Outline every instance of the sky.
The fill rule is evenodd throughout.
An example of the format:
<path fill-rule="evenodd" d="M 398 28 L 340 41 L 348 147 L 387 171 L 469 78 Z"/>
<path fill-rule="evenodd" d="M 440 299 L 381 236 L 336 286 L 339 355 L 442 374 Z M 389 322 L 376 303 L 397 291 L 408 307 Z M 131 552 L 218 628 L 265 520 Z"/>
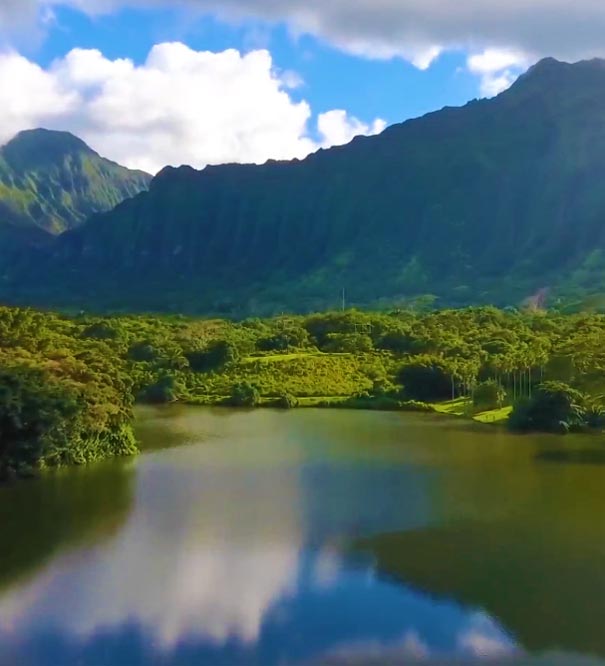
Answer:
<path fill-rule="evenodd" d="M 0 143 L 4 143 L 21 130 L 42 127 L 71 131 L 100 153 L 127 166 L 155 173 L 165 165 L 190 164 L 200 169 L 209 164 L 301 158 L 318 149 L 346 143 L 358 134 L 376 134 L 387 126 L 446 106 L 461 105 L 473 98 L 494 96 L 511 85 L 517 76 L 542 57 L 551 56 L 570 61 L 605 55 L 605 1 L 597 0 L 519 0 L 215 0 L 0 0 Z"/>

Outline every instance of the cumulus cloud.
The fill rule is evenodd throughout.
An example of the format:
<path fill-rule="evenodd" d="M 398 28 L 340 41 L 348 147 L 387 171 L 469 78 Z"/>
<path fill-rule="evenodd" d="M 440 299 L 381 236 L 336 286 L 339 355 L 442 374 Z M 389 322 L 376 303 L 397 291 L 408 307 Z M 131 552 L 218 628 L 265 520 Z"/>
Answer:
<path fill-rule="evenodd" d="M 55 78 L 27 59 L 15 53 L 0 55 L 0 139 L 5 140 L 9 138 L 21 129 L 35 126 L 41 114 L 48 123 L 59 122 L 62 117 L 71 114 L 77 106 L 78 96 L 75 92 L 64 90 Z"/>
<path fill-rule="evenodd" d="M 233 49 L 218 53 L 195 51 L 181 43 L 166 43 L 154 46 L 144 64 L 137 66 L 129 59 L 109 60 L 100 51 L 76 49 L 44 69 L 15 52 L 0 54 L 0 141 L 5 142 L 19 130 L 40 126 L 69 130 L 80 136 L 102 154 L 128 166 L 155 172 L 167 164 L 178 165 L 185 163 L 198 167 L 225 162 L 263 162 L 270 158 L 279 159 L 301 158 L 318 148 L 348 141 L 356 135 L 380 132 L 386 124 L 379 120 L 366 124 L 340 110 L 319 114 L 317 131 L 311 131 L 312 111 L 307 101 L 293 101 L 290 90 L 300 84 L 292 72 L 279 73 L 274 67 L 270 53 L 264 49 L 244 54 Z"/>
<path fill-rule="evenodd" d="M 518 76 L 522 72 L 531 64 L 531 58 L 523 52 L 503 49 L 488 49 L 481 53 L 470 56 L 467 61 L 469 70 L 480 77 L 481 83 L 481 93 L 488 97 L 495 96 L 510 86 Z"/>
<path fill-rule="evenodd" d="M 356 136 L 361 135 L 372 135 L 380 133 L 386 128 L 386 122 L 381 119 L 376 119 L 372 124 L 367 124 L 354 117 L 352 117 L 344 110 L 334 110 L 321 114 L 318 119 L 318 130 L 322 137 L 322 145 L 326 147 L 328 146 L 341 145 L 348 143 Z"/>

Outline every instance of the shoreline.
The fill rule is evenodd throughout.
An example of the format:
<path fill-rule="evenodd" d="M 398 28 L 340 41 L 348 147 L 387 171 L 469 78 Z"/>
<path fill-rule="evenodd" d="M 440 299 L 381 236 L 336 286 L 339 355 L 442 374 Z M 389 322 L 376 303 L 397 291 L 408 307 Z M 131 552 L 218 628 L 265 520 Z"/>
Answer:
<path fill-rule="evenodd" d="M 263 409 L 272 408 L 287 411 L 294 409 L 335 409 L 339 410 L 412 413 L 435 414 L 441 416 L 447 416 L 484 425 L 505 427 L 509 416 L 512 411 L 512 406 L 506 406 L 490 410 L 481 410 L 472 413 L 466 408 L 470 403 L 466 398 L 434 403 L 425 403 L 411 400 L 407 401 L 400 401 L 389 398 L 361 398 L 353 396 L 308 396 L 298 397 L 294 396 L 295 404 L 289 407 L 285 407 L 279 404 L 280 397 L 274 396 L 262 397 L 260 402 L 255 405 L 250 405 L 250 409 Z M 186 406 L 209 407 L 218 407 L 228 409 L 238 409 L 235 405 L 228 404 L 229 396 L 204 395 L 176 400 L 170 404 L 180 404 Z M 154 406 L 153 403 L 140 402 L 141 405 Z"/>

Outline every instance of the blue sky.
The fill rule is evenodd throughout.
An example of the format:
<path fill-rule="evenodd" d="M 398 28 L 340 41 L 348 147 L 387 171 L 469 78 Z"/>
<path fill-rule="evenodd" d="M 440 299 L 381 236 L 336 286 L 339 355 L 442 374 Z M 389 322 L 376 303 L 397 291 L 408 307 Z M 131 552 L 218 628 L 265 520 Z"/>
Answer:
<path fill-rule="evenodd" d="M 40 126 L 77 133 L 96 150 L 123 164 L 155 172 L 165 165 L 187 163 L 201 169 L 207 164 L 301 158 L 319 148 L 346 143 L 357 134 L 375 134 L 384 127 L 450 105 L 460 105 L 473 98 L 497 95 L 543 55 L 569 60 L 605 55 L 605 2 L 576 0 L 572 13 L 567 0 L 465 0 L 464 4 L 447 0 L 267 0 L 0 0 L 0 144 L 22 130 Z"/>
<path fill-rule="evenodd" d="M 311 36 L 293 37 L 284 24 L 268 27 L 257 21 L 248 21 L 235 25 L 220 21 L 211 16 L 194 17 L 188 12 L 171 9 L 140 10 L 126 9 L 113 14 L 91 17 L 72 9 L 55 9 L 55 24 L 38 47 L 30 50 L 30 56 L 45 67 L 75 47 L 100 49 L 109 59 L 129 57 L 139 64 L 143 63 L 155 43 L 181 41 L 196 50 L 222 51 L 229 48 L 245 51 L 263 47 L 270 51 L 277 68 L 296 71 L 305 83 L 292 96 L 307 99 L 316 114 L 334 108 L 344 108 L 354 115 L 367 121 L 379 116 L 391 124 L 449 105 L 459 105 L 481 94 L 479 78 L 467 71 L 465 53 L 448 53 L 440 57 L 426 72 L 401 59 L 377 60 L 347 54 Z"/>

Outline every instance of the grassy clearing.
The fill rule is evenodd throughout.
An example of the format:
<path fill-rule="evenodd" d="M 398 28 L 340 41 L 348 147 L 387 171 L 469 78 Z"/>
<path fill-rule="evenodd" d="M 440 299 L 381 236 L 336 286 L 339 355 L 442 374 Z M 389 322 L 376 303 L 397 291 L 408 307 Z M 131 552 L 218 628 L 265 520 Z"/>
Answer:
<path fill-rule="evenodd" d="M 248 382 L 257 387 L 263 397 L 275 397 L 286 392 L 298 398 L 315 398 L 319 402 L 326 396 L 348 398 L 361 392 L 371 390 L 373 383 L 372 377 L 384 375 L 385 371 L 380 355 L 329 354 L 310 353 L 285 354 L 257 357 L 249 357 L 235 364 L 224 372 L 206 375 L 182 375 L 190 396 L 215 395 L 230 395 L 234 385 L 240 382 Z"/>
<path fill-rule="evenodd" d="M 492 424 L 502 424 L 507 421 L 512 411 L 511 405 L 497 409 L 483 412 L 474 415 L 473 419 L 481 423 Z"/>
<path fill-rule="evenodd" d="M 490 424 L 502 424 L 507 421 L 512 411 L 512 406 L 506 406 L 492 410 L 488 410 L 476 413 L 474 413 L 470 400 L 466 398 L 459 398 L 455 400 L 438 403 L 432 403 L 431 405 L 437 413 L 455 416 L 471 418 L 479 423 Z"/>
<path fill-rule="evenodd" d="M 467 398 L 459 398 L 454 400 L 436 403 L 431 403 L 431 405 L 437 413 L 447 414 L 454 416 L 464 416 L 469 415 L 469 411 L 471 407 L 470 402 Z"/>

